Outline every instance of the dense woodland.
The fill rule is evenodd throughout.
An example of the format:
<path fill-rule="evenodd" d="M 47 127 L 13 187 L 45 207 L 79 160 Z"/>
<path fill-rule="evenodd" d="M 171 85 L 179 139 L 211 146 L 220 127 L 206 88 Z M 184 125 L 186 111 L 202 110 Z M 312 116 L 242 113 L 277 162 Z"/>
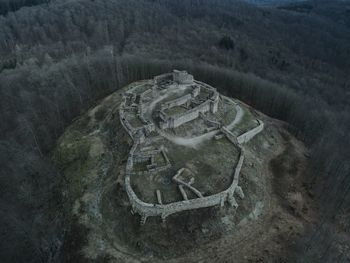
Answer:
<path fill-rule="evenodd" d="M 28 6 L 28 7 L 49 2 L 49 0 L 0 0 L 0 15 L 6 15 L 7 13 L 15 11 L 23 7 Z"/>
<path fill-rule="evenodd" d="M 13 1 L 0 1 L 0 43 L 0 207 L 0 253 L 3 262 L 59 262 L 65 233 L 65 211 L 60 210 L 65 185 L 49 158 L 57 138 L 73 120 L 105 96 L 132 81 L 145 78 L 177 68 L 187 70 L 200 79 L 219 88 L 221 92 L 238 98 L 271 116 L 290 123 L 290 130 L 310 147 L 310 160 L 309 175 L 305 183 L 319 204 L 320 222 L 298 241 L 301 249 L 296 253 L 306 260 L 320 254 L 327 263 L 343 258 L 335 253 L 336 240 L 350 228 L 350 102 L 350 28 L 349 19 L 350 5 L 342 1 L 308 1 L 307 13 L 304 6 L 285 6 L 278 8 L 259 8 L 236 0 L 152 0 L 79 0 L 75 1 Z"/>

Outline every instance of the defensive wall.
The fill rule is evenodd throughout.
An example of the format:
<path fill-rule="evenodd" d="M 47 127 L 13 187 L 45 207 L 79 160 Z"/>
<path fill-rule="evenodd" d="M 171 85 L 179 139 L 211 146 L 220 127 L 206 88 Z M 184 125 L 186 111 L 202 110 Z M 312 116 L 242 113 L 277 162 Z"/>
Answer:
<path fill-rule="evenodd" d="M 136 154 L 134 153 L 135 149 L 132 154 L 133 160 L 132 158 L 132 163 L 137 163 L 144 162 L 150 160 L 152 160 L 150 164 L 146 166 L 147 170 L 143 171 L 133 171 L 133 166 L 129 166 L 131 173 L 135 175 L 142 175 L 150 173 L 157 173 L 168 169 L 172 166 L 171 165 L 170 161 L 164 150 L 164 146 L 161 146 L 160 149 L 151 150 L 147 151 L 140 151 Z M 164 160 L 165 164 L 161 166 L 160 166 L 154 161 L 155 157 L 156 154 L 161 154 Z"/>
<path fill-rule="evenodd" d="M 171 118 L 173 118 L 173 127 L 168 127 L 171 128 L 175 128 L 183 124 L 198 118 L 200 113 L 204 113 L 203 114 L 209 111 L 211 107 L 210 104 L 212 102 L 208 101 L 205 101 L 205 102 L 181 114 L 170 117 Z"/>
<path fill-rule="evenodd" d="M 264 123 L 260 120 L 258 120 L 256 121 L 260 124 L 257 127 L 237 137 L 237 140 L 239 144 L 241 144 L 245 143 L 249 141 L 256 135 L 262 131 L 263 131 L 264 127 Z"/>
<path fill-rule="evenodd" d="M 144 224 L 147 218 L 151 216 L 160 216 L 164 221 L 167 216 L 175 213 L 187 210 L 191 210 L 201 208 L 209 207 L 219 205 L 223 206 L 225 202 L 229 202 L 230 205 L 237 207 L 238 205 L 234 197 L 235 192 L 238 196 L 242 197 L 242 189 L 238 185 L 240 171 L 242 167 L 244 159 L 244 154 L 242 148 L 241 150 L 240 156 L 236 167 L 233 173 L 233 181 L 228 189 L 219 193 L 209 196 L 193 199 L 170 203 L 171 204 L 161 204 L 147 203 L 139 199 L 133 190 L 131 186 L 130 179 L 130 171 L 126 171 L 125 185 L 128 196 L 131 203 L 133 213 L 137 213 L 141 215 L 141 223 Z"/>
<path fill-rule="evenodd" d="M 161 106 L 161 110 L 163 110 L 170 109 L 174 107 L 183 105 L 188 103 L 192 101 L 191 100 L 198 96 L 200 92 L 200 88 L 201 87 L 197 86 L 192 89 L 191 94 L 187 94 L 182 96 L 178 98 L 167 102 L 162 104 Z"/>
<path fill-rule="evenodd" d="M 204 114 L 201 113 L 200 112 L 199 117 L 203 119 L 204 123 L 209 126 L 214 127 L 218 129 L 221 128 L 222 124 L 221 126 L 221 123 L 211 120 L 206 116 Z"/>
<path fill-rule="evenodd" d="M 179 84 L 192 84 L 194 80 L 193 76 L 185 71 L 173 70 L 173 72 L 171 73 L 167 73 L 159 75 L 155 77 L 154 78 L 154 82 L 155 84 L 159 84 L 163 81 L 171 80 Z"/>
<path fill-rule="evenodd" d="M 128 98 L 131 104 L 134 102 L 135 96 L 128 93 L 123 98 L 122 102 L 119 109 L 121 123 L 133 141 L 127 161 L 126 165 L 125 182 L 125 188 L 131 204 L 133 213 L 137 213 L 141 215 L 141 223 L 144 224 L 149 216 L 160 216 L 164 221 L 167 216 L 175 213 L 183 211 L 219 205 L 223 206 L 227 202 L 232 206 L 237 207 L 238 205 L 234 196 L 236 193 L 240 198 L 244 198 L 244 194 L 242 188 L 238 185 L 240 172 L 244 161 L 244 150 L 241 145 L 247 142 L 264 129 L 264 122 L 257 120 L 259 125 L 251 130 L 236 137 L 231 131 L 224 127 L 221 127 L 221 130 L 234 145 L 239 148 L 240 153 L 238 161 L 232 175 L 232 182 L 228 189 L 216 194 L 209 196 L 202 196 L 198 194 L 199 197 L 194 199 L 187 199 L 180 201 L 167 204 L 162 204 L 160 191 L 157 189 L 157 197 L 158 203 L 148 203 L 140 200 L 132 188 L 130 180 L 131 175 L 136 174 L 133 170 L 134 166 L 134 158 L 138 161 L 150 157 L 142 156 L 142 153 L 136 153 L 139 144 L 145 140 L 145 136 L 147 130 L 155 130 L 154 123 L 149 123 L 140 129 L 136 129 L 132 127 L 125 117 L 125 109 L 128 108 L 127 102 Z M 218 94 L 214 88 L 202 82 L 196 81 L 194 82 L 213 91 L 213 96 L 201 104 L 186 112 L 177 116 L 176 124 L 174 118 L 174 125 L 182 125 L 180 124 L 199 117 L 199 115 L 209 111 L 215 111 L 215 105 L 212 104 L 216 102 L 216 107 L 219 100 Z M 156 76 L 154 82 L 169 78 L 174 77 L 173 73 Z M 169 166 L 170 162 L 164 151 L 161 151 Z M 186 101 L 182 97 L 179 101 L 175 100 L 174 104 Z M 159 150 L 154 151 L 150 151 L 151 154 L 159 151 Z M 142 105 L 142 94 L 140 101 Z M 142 109 L 139 108 L 142 116 Z M 184 187 L 181 183 L 178 185 Z M 157 167 L 161 169 L 165 167 Z"/>
<path fill-rule="evenodd" d="M 169 109 L 174 107 L 183 105 L 191 101 L 192 97 L 192 95 L 191 94 L 187 94 L 171 101 L 164 103 L 161 106 L 161 110 L 164 110 Z"/>
<path fill-rule="evenodd" d="M 173 73 L 166 73 L 164 74 L 160 74 L 162 75 L 155 76 L 153 80 L 154 80 L 154 84 L 158 85 L 159 84 L 163 81 L 169 80 L 173 80 Z"/>
<path fill-rule="evenodd" d="M 159 124 L 161 129 L 171 128 L 175 128 L 183 124 L 198 118 L 200 113 L 205 114 L 203 113 L 209 112 L 216 113 L 218 109 L 219 97 L 218 93 L 214 88 L 210 88 L 211 93 L 212 91 L 212 96 L 208 99 L 194 108 L 190 109 L 183 113 L 171 116 L 166 115 L 162 110 L 168 107 L 165 103 L 160 113 L 162 120 Z M 187 102 L 189 98 L 189 96 L 184 96 L 177 99 L 169 102 L 170 107 L 181 105 Z M 193 102 L 193 97 L 190 98 Z"/>
<path fill-rule="evenodd" d="M 189 74 L 185 71 L 174 70 L 173 73 L 173 78 L 174 82 L 176 82 L 180 84 L 192 84 L 194 80 L 193 76 Z"/>

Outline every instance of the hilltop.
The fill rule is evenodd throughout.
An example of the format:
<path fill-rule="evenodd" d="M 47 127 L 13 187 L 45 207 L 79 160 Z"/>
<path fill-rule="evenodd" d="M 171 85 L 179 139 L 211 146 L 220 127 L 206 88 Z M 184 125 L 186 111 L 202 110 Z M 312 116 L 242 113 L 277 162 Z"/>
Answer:
<path fill-rule="evenodd" d="M 216 206 L 180 212 L 167 216 L 163 224 L 160 217 L 150 217 L 145 221 L 137 214 L 131 197 L 127 192 L 126 183 L 128 156 L 134 142 L 121 122 L 119 110 L 124 94 L 138 87 L 153 85 L 151 80 L 133 83 L 102 100 L 98 105 L 76 120 L 64 133 L 58 142 L 54 157 L 67 183 L 66 201 L 65 206 L 70 219 L 70 224 L 67 229 L 68 237 L 64 246 L 66 260 L 77 262 L 105 260 L 103 262 L 136 261 L 152 260 L 156 262 L 160 260 L 195 262 L 199 260 L 215 260 L 224 261 L 234 257 L 240 262 L 246 260 L 264 260 L 281 257 L 286 251 L 286 245 L 296 240 L 305 230 L 305 224 L 312 219 L 312 203 L 302 182 L 307 162 L 307 151 L 304 145 L 289 133 L 282 122 L 270 118 L 239 101 L 235 100 L 244 117 L 232 129 L 233 134 L 241 134 L 256 126 L 255 117 L 265 123 L 265 129 L 244 146 L 245 158 L 240 174 L 239 184 L 244 193 L 243 197 L 235 194 L 238 205 Z M 225 166 L 233 168 L 238 160 L 238 152 L 233 143 L 223 137 L 207 139 L 196 146 L 182 143 L 176 156 L 176 146 L 167 146 L 172 139 L 167 136 L 168 143 L 152 139 L 154 134 L 146 140 L 156 141 L 158 145 L 163 144 L 171 165 L 162 172 L 147 174 L 136 172 L 131 177 L 131 184 L 141 199 L 145 201 L 158 203 L 155 189 L 161 189 L 163 203 L 175 202 L 184 198 L 179 190 L 173 189 L 171 181 L 165 180 L 169 171 L 172 178 L 178 169 L 184 166 L 194 172 L 194 186 L 205 196 L 209 196 L 217 191 L 222 191 L 231 180 L 225 172 Z M 200 124 L 196 119 L 180 126 L 192 129 Z M 188 188 L 184 188 L 191 201 L 200 200 Z M 281 242 L 275 238 L 286 234 L 289 238 Z M 220 148 L 211 147 L 207 148 L 207 144 L 214 145 L 219 142 Z M 183 131 L 172 128 L 172 132 L 180 135 Z M 203 168 L 207 170 L 203 177 L 199 168 Z M 219 162 L 215 163 L 212 154 L 216 154 Z M 224 179 L 215 176 L 210 180 L 211 173 L 216 174 Z M 147 151 L 154 144 L 146 144 Z M 134 169 L 147 169 L 139 165 Z M 234 107 L 228 110 L 235 112 Z M 204 168 L 203 159 L 207 164 Z M 233 151 L 231 155 L 226 152 Z M 220 176 L 219 169 L 223 172 Z"/>

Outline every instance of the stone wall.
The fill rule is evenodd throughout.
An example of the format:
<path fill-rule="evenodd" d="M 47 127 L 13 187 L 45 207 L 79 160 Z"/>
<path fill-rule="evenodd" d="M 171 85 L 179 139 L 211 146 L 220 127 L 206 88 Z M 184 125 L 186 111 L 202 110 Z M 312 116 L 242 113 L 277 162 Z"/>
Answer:
<path fill-rule="evenodd" d="M 245 143 L 249 141 L 256 135 L 262 131 L 263 131 L 264 127 L 264 123 L 260 120 L 257 120 L 259 124 L 257 127 L 237 137 L 237 140 L 239 144 L 241 144 Z"/>
<path fill-rule="evenodd" d="M 185 123 L 193 120 L 197 118 L 198 118 L 200 113 L 205 113 L 209 111 L 210 109 L 210 101 L 205 101 L 205 102 L 192 109 L 191 109 L 180 115 L 177 115 L 173 117 L 174 121 L 173 127 L 170 128 L 175 128 Z"/>
<path fill-rule="evenodd" d="M 221 129 L 221 133 L 222 131 L 224 135 L 225 134 L 227 139 L 235 145 L 238 145 L 239 144 L 237 140 L 237 137 L 230 131 L 225 127 L 222 127 Z"/>
<path fill-rule="evenodd" d="M 213 91 L 217 92 L 216 88 L 213 87 L 206 83 L 196 80 L 194 80 L 194 83 L 202 86 L 203 87 L 204 87 L 212 91 Z"/>
<path fill-rule="evenodd" d="M 119 112 L 120 121 L 124 128 L 132 139 L 133 137 L 133 129 L 130 124 L 126 119 L 125 113 L 124 111 L 124 107 L 125 103 L 123 102 L 122 102 L 120 107 Z"/>
<path fill-rule="evenodd" d="M 140 171 L 134 171 L 133 169 L 133 165 L 128 167 L 130 174 L 137 175 L 143 175 L 151 173 L 152 174 L 167 170 L 171 167 L 171 164 L 169 159 L 164 150 L 164 146 L 163 145 L 158 149 L 143 151 L 139 151 L 138 153 L 134 153 L 136 148 L 131 150 L 132 159 L 130 163 L 134 164 L 135 163 L 145 162 L 146 161 L 151 160 L 150 164 L 146 166 L 148 170 Z M 158 166 L 158 164 L 154 162 L 154 156 L 158 154 L 161 154 L 164 159 L 165 163 L 164 165 L 160 166 Z"/>
<path fill-rule="evenodd" d="M 198 96 L 200 92 L 201 88 L 200 90 L 200 86 L 196 85 L 197 86 L 192 86 L 192 88 L 193 88 L 191 92 L 192 96 L 192 98 L 194 98 Z"/>
<path fill-rule="evenodd" d="M 185 123 L 193 120 L 199 117 L 200 112 L 201 113 L 203 114 L 209 111 L 213 113 L 217 112 L 218 107 L 219 99 L 218 93 L 214 90 L 213 89 L 213 94 L 211 98 L 202 103 L 195 107 L 183 113 L 173 116 L 169 117 L 161 111 L 163 122 L 159 124 L 162 129 L 169 128 L 175 128 Z M 169 102 L 172 104 L 176 104 L 178 102 L 177 100 Z M 183 102 L 185 98 L 181 97 L 179 101 L 179 102 Z"/>
<path fill-rule="evenodd" d="M 205 115 L 206 114 L 201 113 L 199 115 L 203 120 L 206 125 L 217 128 L 221 128 L 222 124 L 221 126 L 221 123 L 211 120 Z"/>
<path fill-rule="evenodd" d="M 219 97 L 218 93 L 216 91 L 210 100 L 210 110 L 212 113 L 216 113 L 218 111 Z"/>
<path fill-rule="evenodd" d="M 161 105 L 161 110 L 169 109 L 178 106 L 180 106 L 187 103 L 191 100 L 192 96 L 191 94 L 187 94 L 171 101 L 165 103 Z"/>
<path fill-rule="evenodd" d="M 179 84 L 192 84 L 194 80 L 193 76 L 189 74 L 185 71 L 181 71 L 175 70 L 173 72 L 173 80 Z"/>
<path fill-rule="evenodd" d="M 154 79 L 154 84 L 159 84 L 163 81 L 169 80 L 173 80 L 173 74 L 171 73 L 164 73 L 166 74 L 159 75 L 155 77 L 154 77 L 153 81 Z"/>
<path fill-rule="evenodd" d="M 126 173 L 125 185 L 127 193 L 131 203 L 133 213 L 137 213 L 141 215 L 141 224 L 145 223 L 147 217 L 154 216 L 160 216 L 164 221 L 167 216 L 175 213 L 187 210 L 190 210 L 219 205 L 224 205 L 225 202 L 229 202 L 231 205 L 236 206 L 237 204 L 233 195 L 236 193 L 241 197 L 241 188 L 238 188 L 238 183 L 240 171 L 243 165 L 244 157 L 243 150 L 242 150 L 236 167 L 233 174 L 233 181 L 228 189 L 220 193 L 205 197 L 181 201 L 168 204 L 153 204 L 144 202 L 137 197 L 131 186 L 130 181 L 130 173 Z"/>

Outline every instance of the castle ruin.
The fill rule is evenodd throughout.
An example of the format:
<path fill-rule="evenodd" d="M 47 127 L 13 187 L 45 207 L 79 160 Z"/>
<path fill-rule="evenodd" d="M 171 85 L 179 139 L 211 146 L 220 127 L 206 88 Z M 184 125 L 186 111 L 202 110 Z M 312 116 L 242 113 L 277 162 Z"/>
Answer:
<path fill-rule="evenodd" d="M 125 188 L 132 207 L 132 212 L 140 214 L 143 225 L 150 216 L 159 216 L 164 220 L 171 214 L 183 211 L 219 205 L 223 206 L 227 203 L 234 207 L 238 207 L 237 197 L 241 199 L 245 197 L 243 190 L 239 185 L 240 172 L 244 161 L 244 144 L 248 142 L 264 129 L 264 124 L 261 120 L 251 121 L 255 126 L 241 134 L 236 134 L 235 128 L 242 119 L 242 110 L 236 102 L 219 94 L 216 89 L 204 83 L 194 80 L 193 76 L 184 71 L 173 70 L 173 72 L 157 76 L 151 81 L 132 87 L 123 95 L 123 99 L 119 109 L 120 121 L 134 143 L 130 150 L 125 169 Z M 229 151 L 236 154 L 234 163 L 230 158 L 227 165 L 221 165 L 214 161 L 202 160 L 208 152 L 200 152 L 205 148 L 209 144 L 218 151 Z M 201 162 L 211 165 L 216 172 L 208 174 L 206 169 L 202 170 Z M 209 180 L 229 182 L 229 184 L 222 183 L 216 188 L 212 187 Z M 177 199 L 176 191 L 181 195 L 182 199 Z M 183 157 L 187 152 L 192 153 L 187 157 Z M 208 181 L 208 188 L 204 182 Z"/>

